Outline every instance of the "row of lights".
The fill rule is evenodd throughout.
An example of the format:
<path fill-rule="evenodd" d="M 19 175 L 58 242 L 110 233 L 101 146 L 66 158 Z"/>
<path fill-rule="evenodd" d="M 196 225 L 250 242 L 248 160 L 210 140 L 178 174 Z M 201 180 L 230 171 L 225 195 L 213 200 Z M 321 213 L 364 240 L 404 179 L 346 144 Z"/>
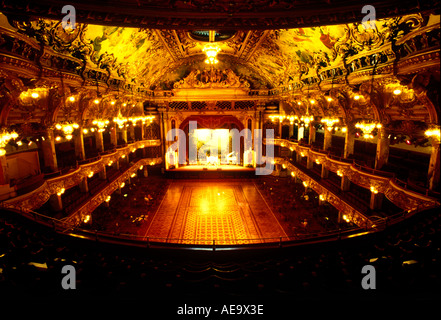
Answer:
<path fill-rule="evenodd" d="M 28 92 L 24 92 L 21 94 L 21 98 L 24 98 L 29 96 L 34 99 L 36 99 L 40 98 L 40 94 L 36 91 L 33 91 L 29 93 Z M 75 96 L 70 96 L 66 99 L 70 102 L 75 102 L 76 100 Z M 94 105 L 95 104 L 98 105 L 101 101 L 101 100 L 97 98 L 93 100 Z M 111 105 L 115 105 L 116 103 L 116 101 L 115 100 L 111 100 L 110 103 Z M 125 107 L 127 106 L 127 103 L 123 103 L 122 106 Z M 137 105 L 135 104 L 131 104 L 132 107 L 134 107 Z"/>

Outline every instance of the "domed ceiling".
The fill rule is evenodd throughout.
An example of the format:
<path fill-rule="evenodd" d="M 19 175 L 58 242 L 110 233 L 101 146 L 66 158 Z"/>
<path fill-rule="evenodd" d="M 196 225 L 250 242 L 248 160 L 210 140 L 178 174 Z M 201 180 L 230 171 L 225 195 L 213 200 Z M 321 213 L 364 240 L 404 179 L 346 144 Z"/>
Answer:
<path fill-rule="evenodd" d="M 39 19 L 27 24 L 14 23 L 20 32 L 33 36 L 51 46 L 55 51 L 75 57 L 85 59 L 90 67 L 105 69 L 115 78 L 123 78 L 127 81 L 152 89 L 172 89 L 173 83 L 185 77 L 194 69 L 202 70 L 210 67 L 204 63 L 205 56 L 202 50 L 208 37 L 203 37 L 210 31 L 198 30 L 165 30 L 83 24 L 79 24 L 75 30 L 67 32 L 62 29 L 60 21 Z M 366 29 L 359 23 L 289 29 L 261 30 L 218 32 L 218 38 L 214 41 L 220 48 L 218 69 L 231 69 L 238 75 L 249 82 L 251 89 L 266 89 L 292 85 L 299 81 L 301 77 L 316 76 L 320 69 L 328 69 L 342 64 L 344 59 L 376 48 L 383 45 L 391 40 L 391 34 L 397 23 L 397 18 L 389 18 L 376 22 L 376 29 Z M 440 22 L 436 17 L 425 21 L 419 14 L 400 19 L 411 21 L 413 28 Z"/>
<path fill-rule="evenodd" d="M 438 121 L 437 89 L 431 92 L 437 96 L 424 101 L 411 90 L 396 98 L 390 94 L 396 86 L 422 87 L 439 83 L 439 13 L 428 5 L 399 1 L 373 1 L 377 9 L 375 28 L 364 28 L 362 24 L 361 4 L 344 1 L 309 1 L 309 6 L 282 1 L 237 1 L 234 6 L 229 1 L 150 1 L 104 2 L 96 1 L 92 4 L 77 0 L 72 3 L 77 9 L 77 24 L 75 29 L 64 30 L 61 25 L 61 6 L 54 1 L 42 1 L 37 4 L 26 1 L 13 1 L 1 0 L 2 10 L 8 19 L 1 25 L 37 42 L 32 46 L 44 45 L 54 53 L 43 67 L 49 68 L 68 56 L 70 60 L 62 67 L 84 77 L 82 88 L 98 87 L 100 73 L 105 75 L 103 83 L 115 82 L 124 84 L 123 91 L 147 93 L 147 99 L 161 92 L 174 89 L 176 84 L 192 74 L 200 74 L 212 67 L 204 62 L 206 56 L 203 50 L 207 43 L 216 44 L 220 50 L 217 56 L 219 63 L 213 67 L 223 75 L 227 69 L 247 85 L 247 90 L 263 91 L 283 102 L 279 109 L 287 113 L 305 114 L 309 93 L 313 91 L 321 95 L 315 105 L 309 105 L 311 111 L 318 116 L 338 116 L 349 120 L 363 118 L 392 121 L 412 118 L 418 121 L 434 123 Z M 415 63 L 424 66 L 416 80 L 414 64 L 401 62 L 400 58 L 438 46 L 438 56 L 433 52 L 428 58 L 419 55 Z M 365 100 L 353 101 L 351 98 L 355 91 L 368 93 Z M 334 94 L 334 102 L 327 103 L 324 96 Z M 142 12 L 147 19 L 137 19 Z M 287 19 L 288 13 L 297 19 Z M 345 89 L 337 92 L 336 87 Z"/>

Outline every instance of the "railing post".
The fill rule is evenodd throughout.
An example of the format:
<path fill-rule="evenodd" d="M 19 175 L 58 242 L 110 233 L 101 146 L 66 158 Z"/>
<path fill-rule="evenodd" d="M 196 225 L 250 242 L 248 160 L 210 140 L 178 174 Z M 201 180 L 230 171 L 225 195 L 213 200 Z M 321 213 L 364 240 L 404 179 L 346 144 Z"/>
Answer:
<path fill-rule="evenodd" d="M 213 251 L 217 250 L 216 249 L 215 244 L 215 239 L 213 239 Z"/>

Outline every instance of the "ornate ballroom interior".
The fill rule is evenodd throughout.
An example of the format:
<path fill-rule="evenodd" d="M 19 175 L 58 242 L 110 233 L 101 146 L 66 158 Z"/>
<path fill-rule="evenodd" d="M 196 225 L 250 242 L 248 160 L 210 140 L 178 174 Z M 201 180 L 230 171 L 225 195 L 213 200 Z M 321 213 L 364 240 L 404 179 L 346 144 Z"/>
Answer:
<path fill-rule="evenodd" d="M 226 1 L 189 0 L 71 1 L 70 21 L 61 1 L 0 0 L 0 236 L 0 267 L 1 297 L 17 298 L 142 297 L 156 298 L 185 296 L 196 299 L 208 292 L 214 297 L 244 298 L 349 297 L 369 298 L 408 297 L 431 299 L 440 294 L 440 125 L 439 121 L 440 43 L 439 1 L 371 1 L 374 17 L 368 21 L 359 1 L 324 0 L 296 1 Z M 363 265 L 376 267 L 378 290 L 365 290 L 360 286 Z M 63 291 L 61 269 L 66 263 L 76 267 L 77 289 Z M 263 165 L 272 168 L 267 175 L 256 174 Z M 241 132 L 236 145 L 232 132 Z"/>

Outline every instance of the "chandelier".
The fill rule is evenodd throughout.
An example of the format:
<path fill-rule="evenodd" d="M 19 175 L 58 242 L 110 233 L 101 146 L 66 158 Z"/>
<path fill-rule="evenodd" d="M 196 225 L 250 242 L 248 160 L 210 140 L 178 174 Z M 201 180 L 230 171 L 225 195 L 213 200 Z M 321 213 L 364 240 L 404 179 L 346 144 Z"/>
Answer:
<path fill-rule="evenodd" d="M 206 64 L 216 64 L 219 62 L 216 57 L 217 57 L 218 52 L 221 50 L 219 46 L 212 44 L 208 44 L 201 50 L 206 54 L 207 58 L 205 61 Z"/>
<path fill-rule="evenodd" d="M 373 139 L 376 134 L 378 129 L 380 129 L 382 127 L 381 123 L 374 122 L 370 121 L 365 122 L 364 121 L 358 122 L 357 122 L 354 127 L 362 131 L 363 135 L 363 137 L 367 139 L 369 138 Z"/>
<path fill-rule="evenodd" d="M 74 130 L 79 128 L 79 125 L 76 123 L 65 122 L 61 123 L 57 123 L 55 126 L 56 129 L 61 131 L 64 133 L 65 137 L 67 140 L 71 140 L 73 136 L 72 135 L 72 134 Z"/>
<path fill-rule="evenodd" d="M 339 119 L 337 118 L 323 118 L 322 117 L 321 122 L 325 124 L 329 131 L 332 131 L 333 127 L 336 123 L 339 123 Z"/>
<path fill-rule="evenodd" d="M 438 126 L 439 127 L 435 127 L 429 128 L 429 129 L 425 131 L 425 135 L 428 137 L 438 138 L 436 139 L 440 140 L 440 127 Z"/>
<path fill-rule="evenodd" d="M 7 143 L 12 139 L 14 139 L 18 138 L 18 135 L 15 131 L 11 132 L 7 132 L 6 130 L 2 130 L 0 133 L 0 156 L 2 156 L 6 154 L 6 150 L 3 148 L 5 148 Z"/>

